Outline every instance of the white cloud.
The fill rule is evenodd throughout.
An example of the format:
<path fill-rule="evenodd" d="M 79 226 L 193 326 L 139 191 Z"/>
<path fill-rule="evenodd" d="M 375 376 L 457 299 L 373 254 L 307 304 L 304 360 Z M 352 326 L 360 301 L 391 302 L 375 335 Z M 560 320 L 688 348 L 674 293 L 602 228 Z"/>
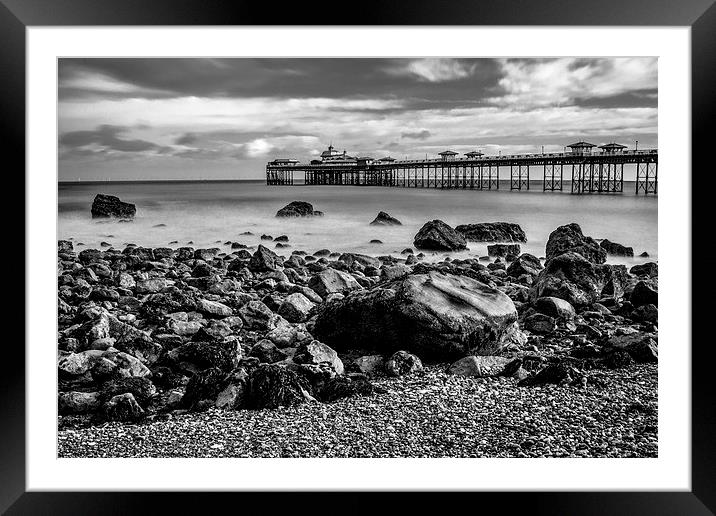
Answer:
<path fill-rule="evenodd" d="M 653 89 L 657 88 L 657 58 L 621 58 L 594 60 L 585 60 L 574 58 L 564 58 L 551 60 L 501 60 L 502 77 L 498 85 L 504 90 L 504 94 L 488 100 L 495 104 L 526 109 L 537 106 L 562 105 L 569 103 L 578 98 L 601 97 L 608 97 L 636 90 Z"/>
<path fill-rule="evenodd" d="M 477 66 L 453 59 L 435 58 L 426 58 L 409 61 L 403 68 L 391 69 L 385 71 L 395 75 L 411 75 L 416 77 L 420 80 L 436 83 L 460 79 L 471 76 Z"/>

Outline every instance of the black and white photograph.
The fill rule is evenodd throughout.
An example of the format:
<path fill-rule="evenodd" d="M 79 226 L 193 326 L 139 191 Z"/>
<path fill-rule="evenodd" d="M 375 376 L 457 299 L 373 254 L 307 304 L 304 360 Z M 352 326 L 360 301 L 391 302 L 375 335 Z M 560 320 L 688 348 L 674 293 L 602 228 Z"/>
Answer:
<path fill-rule="evenodd" d="M 658 58 L 638 57 L 452 58 L 59 58 L 57 65 L 57 356 L 58 458 L 658 458 Z"/>

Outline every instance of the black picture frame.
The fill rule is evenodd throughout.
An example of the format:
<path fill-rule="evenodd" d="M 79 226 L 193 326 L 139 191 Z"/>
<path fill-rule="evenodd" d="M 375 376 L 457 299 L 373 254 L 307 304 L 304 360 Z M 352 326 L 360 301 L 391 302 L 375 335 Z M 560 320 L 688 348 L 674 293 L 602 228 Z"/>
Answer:
<path fill-rule="evenodd" d="M 0 0 L 0 130 L 10 163 L 5 174 L 25 178 L 25 31 L 29 26 L 152 25 L 430 25 L 691 26 L 692 94 L 692 168 L 707 180 L 711 171 L 709 127 L 714 119 L 716 80 L 716 7 L 711 0 L 602 0 L 598 2 L 583 0 L 539 0 L 444 1 L 414 0 L 405 3 L 392 0 L 362 2 L 341 15 L 338 4 L 320 1 L 308 3 L 296 2 L 283 6 L 267 2 L 215 0 Z M 693 327 L 692 366 L 692 492 L 487 493 L 451 494 L 450 505 L 479 503 L 481 508 L 495 504 L 503 510 L 533 514 L 664 514 L 695 515 L 716 513 L 716 419 L 714 407 L 713 344 L 709 339 L 696 339 L 710 315 L 711 302 L 700 299 L 699 292 L 711 292 L 714 285 L 713 275 L 701 267 L 714 263 L 693 253 L 692 271 L 699 271 L 699 284 L 691 300 Z M 267 503 L 276 511 L 283 504 L 299 507 L 309 494 L 300 492 L 266 502 L 262 493 L 243 493 L 216 495 L 197 493 L 25 493 L 25 353 L 16 340 L 3 346 L 3 362 L 14 366 L 4 366 L 0 375 L 0 510 L 12 514 L 120 514 L 155 512 L 157 507 L 169 513 L 205 512 L 218 504 L 240 504 L 241 509 Z M 323 500 L 321 509 L 362 512 L 380 506 L 384 502 L 371 500 L 375 493 L 347 493 L 337 500 Z M 695 210 L 709 190 L 692 179 L 692 236 L 709 235 L 711 215 Z M 401 511 L 426 506 L 425 493 L 415 493 L 401 500 Z M 24 181 L 19 181 L 14 191 L 24 191 Z M 692 343 L 672 343 L 686 348 Z"/>

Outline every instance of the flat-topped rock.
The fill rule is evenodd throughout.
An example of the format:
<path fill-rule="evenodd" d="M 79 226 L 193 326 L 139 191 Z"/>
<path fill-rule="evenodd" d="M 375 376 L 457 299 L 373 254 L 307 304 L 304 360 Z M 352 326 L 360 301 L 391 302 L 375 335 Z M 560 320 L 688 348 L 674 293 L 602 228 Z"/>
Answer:
<path fill-rule="evenodd" d="M 114 217 L 126 219 L 135 217 L 136 212 L 136 206 L 130 203 L 122 202 L 118 197 L 104 194 L 97 194 L 95 197 L 91 207 L 92 218 L 103 218 Z"/>
<path fill-rule="evenodd" d="M 323 216 L 322 212 L 314 210 L 312 204 L 304 201 L 293 201 L 279 210 L 276 215 L 278 217 L 295 217 L 318 216 Z"/>
<path fill-rule="evenodd" d="M 463 235 L 467 241 L 486 242 L 527 242 L 526 234 L 518 224 L 505 222 L 486 222 L 488 223 L 466 224 L 456 226 L 455 230 Z"/>

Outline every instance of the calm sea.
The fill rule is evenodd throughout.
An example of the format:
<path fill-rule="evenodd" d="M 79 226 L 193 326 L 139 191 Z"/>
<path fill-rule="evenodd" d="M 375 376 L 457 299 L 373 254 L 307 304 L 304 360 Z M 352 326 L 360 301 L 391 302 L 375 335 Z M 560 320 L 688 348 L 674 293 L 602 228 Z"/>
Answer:
<path fill-rule="evenodd" d="M 503 182 L 498 191 L 484 191 L 328 186 L 267 186 L 261 181 L 233 181 L 229 182 L 66 183 L 58 185 L 58 239 L 71 238 L 83 248 L 98 248 L 103 240 L 118 248 L 130 243 L 154 247 L 160 246 L 177 247 L 193 242 L 193 247 L 218 247 L 230 251 L 222 242 L 235 241 L 256 246 L 261 234 L 288 235 L 292 248 L 311 252 L 325 248 L 335 251 L 351 251 L 374 255 L 395 254 L 412 245 L 414 235 L 426 221 L 438 218 L 453 226 L 460 224 L 497 221 L 516 222 L 525 230 L 528 240 L 521 250 L 544 257 L 544 247 L 550 232 L 558 226 L 572 222 L 579 222 L 585 234 L 598 238 L 605 238 L 634 248 L 635 255 L 647 251 L 651 260 L 657 260 L 657 197 L 634 196 L 634 183 L 625 183 L 625 194 L 577 195 L 541 192 L 541 183 L 533 182 L 531 191 L 509 192 L 509 182 Z M 96 193 L 116 195 L 122 200 L 136 204 L 137 214 L 133 223 L 91 219 L 90 207 Z M 292 200 L 307 200 L 326 216 L 308 219 L 278 219 L 275 212 Z M 376 227 L 368 225 L 381 209 L 403 222 L 401 227 Z M 485 256 L 486 244 L 468 243 L 470 250 L 453 256 Z M 648 261 L 642 258 L 614 259 L 608 262 L 632 264 Z M 371 239 L 379 239 L 383 244 L 369 244 Z M 254 232 L 254 236 L 241 236 L 246 231 Z M 281 250 L 286 256 L 291 249 Z M 433 256 L 441 259 L 443 253 Z"/>

